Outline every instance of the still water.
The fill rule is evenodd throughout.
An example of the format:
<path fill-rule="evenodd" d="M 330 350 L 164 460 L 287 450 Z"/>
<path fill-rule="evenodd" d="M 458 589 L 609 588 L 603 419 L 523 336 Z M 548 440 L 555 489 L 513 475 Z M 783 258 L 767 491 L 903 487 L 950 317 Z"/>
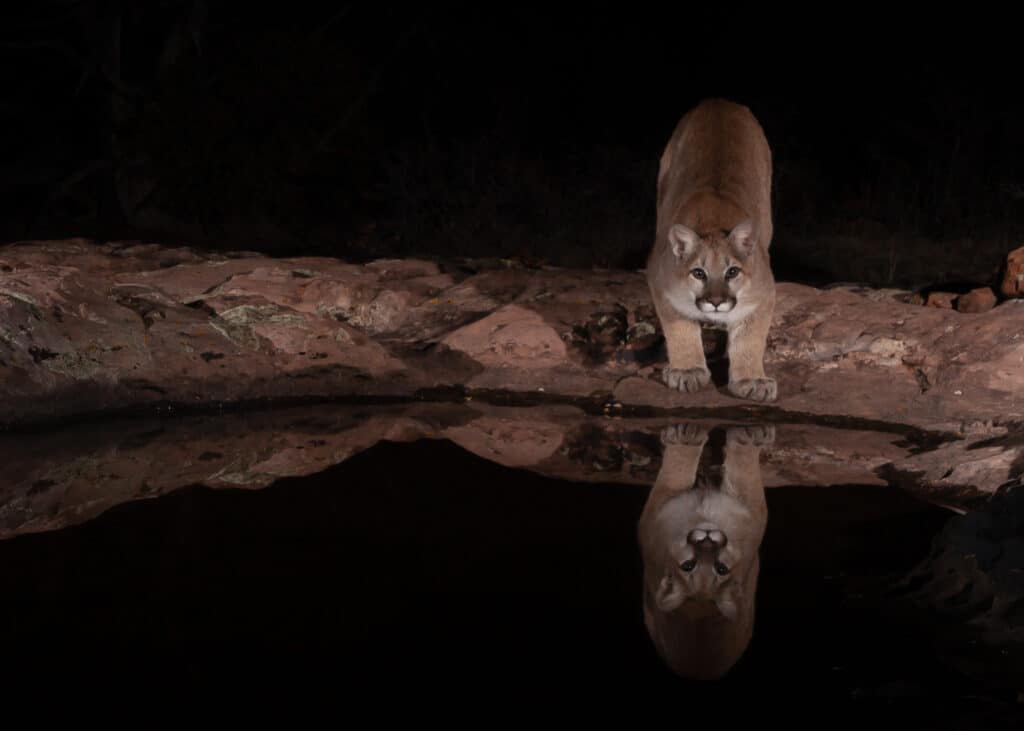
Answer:
<path fill-rule="evenodd" d="M 362 451 L 340 450 L 309 474 L 240 487 L 195 485 L 140 493 L 91 515 L 97 494 L 71 499 L 82 486 L 79 474 L 54 498 L 56 478 L 42 479 L 23 464 L 7 476 L 5 540 L 0 541 L 0 637 L 6 674 L 61 682 L 84 676 L 171 678 L 193 682 L 258 679 L 287 683 L 328 682 L 356 696 L 380 691 L 526 693 L 570 687 L 674 699 L 803 698 L 847 714 L 894 714 L 953 728 L 1014 726 L 1022 709 L 1019 645 L 987 639 L 962 616 L 932 611 L 921 590 L 935 584 L 945 535 L 969 518 L 889 486 L 876 484 L 774 484 L 766 488 L 763 470 L 800 482 L 780 461 L 796 450 L 767 453 L 776 443 L 776 425 L 682 423 L 631 432 L 634 452 L 609 461 L 607 448 L 557 445 L 540 462 L 558 476 L 488 460 L 447 439 L 412 438 L 407 426 L 362 442 Z M 93 484 L 134 484 L 129 466 L 145 464 L 148 476 L 227 459 L 225 445 L 211 437 L 171 465 L 158 430 L 146 427 L 147 441 L 118 435 L 114 444 L 58 460 L 63 475 L 71 464 L 88 464 Z M 524 463 L 522 440 L 534 444 L 544 429 L 535 422 L 506 449 Z M 588 464 L 587 480 L 567 479 L 558 457 Z M 466 421 L 434 419 L 431 429 L 464 429 Z M 263 448 L 252 459 L 280 463 L 282 453 Z M 502 435 L 491 429 L 489 449 L 502 454 Z M 51 526 L 39 521 L 67 513 L 78 517 Z M 351 433 L 366 421 L 351 417 L 339 432 Z M 330 440 L 310 439 L 311 450 Z"/>

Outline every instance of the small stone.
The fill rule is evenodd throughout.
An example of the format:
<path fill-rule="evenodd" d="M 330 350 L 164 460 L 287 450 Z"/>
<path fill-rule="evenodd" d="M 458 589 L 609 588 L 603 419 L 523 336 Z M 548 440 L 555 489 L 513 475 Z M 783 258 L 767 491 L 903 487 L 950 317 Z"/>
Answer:
<path fill-rule="evenodd" d="M 956 299 L 956 304 L 957 310 L 964 313 L 979 313 L 988 311 L 995 307 L 997 300 L 995 293 L 988 287 L 974 289 Z"/>
<path fill-rule="evenodd" d="M 954 309 L 954 304 L 958 295 L 954 293 L 944 292 L 931 292 L 928 296 L 925 306 L 946 309 Z"/>
<path fill-rule="evenodd" d="M 1007 256 L 1005 270 L 1000 289 L 1003 296 L 1010 298 L 1017 298 L 1024 297 L 1024 245 L 1010 252 Z"/>

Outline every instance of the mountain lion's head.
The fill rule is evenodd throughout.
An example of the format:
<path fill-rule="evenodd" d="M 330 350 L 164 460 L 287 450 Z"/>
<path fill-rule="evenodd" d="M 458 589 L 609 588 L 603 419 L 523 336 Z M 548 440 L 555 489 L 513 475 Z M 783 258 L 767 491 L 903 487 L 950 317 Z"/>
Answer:
<path fill-rule="evenodd" d="M 746 221 L 737 225 L 730 231 L 713 231 L 702 234 L 681 224 L 674 224 L 668 231 L 668 268 L 671 273 L 664 294 L 680 313 L 693 319 L 714 323 L 725 324 L 745 318 L 756 304 L 764 286 L 761 273 L 763 253 L 758 248 L 753 223 Z"/>

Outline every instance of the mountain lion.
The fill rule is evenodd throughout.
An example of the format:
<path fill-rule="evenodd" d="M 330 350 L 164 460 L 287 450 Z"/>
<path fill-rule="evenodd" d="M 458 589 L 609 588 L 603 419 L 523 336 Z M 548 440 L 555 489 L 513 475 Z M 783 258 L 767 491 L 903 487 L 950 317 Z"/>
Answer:
<path fill-rule="evenodd" d="M 752 636 L 756 585 L 759 572 L 759 548 L 765 531 L 767 512 L 759 461 L 762 445 L 772 442 L 775 433 L 772 426 L 732 426 L 725 429 L 724 459 L 714 459 L 707 431 L 693 423 L 666 428 L 661 434 L 665 448 L 662 465 L 639 520 L 639 539 L 644 569 L 643 602 L 645 625 L 660 655 L 677 674 L 692 679 L 715 679 L 725 674 L 744 652 Z"/>
<path fill-rule="evenodd" d="M 706 100 L 683 116 L 661 156 L 658 178 L 656 239 L 647 264 L 647 279 L 668 348 L 669 366 L 662 373 L 668 387 L 693 392 L 710 383 L 701 337 L 702 323 L 728 331 L 729 391 L 735 396 L 761 401 L 776 400 L 777 382 L 764 374 L 763 358 L 775 303 L 775 287 L 768 254 L 773 232 L 770 202 L 772 156 L 762 129 L 748 108 L 723 100 Z"/>

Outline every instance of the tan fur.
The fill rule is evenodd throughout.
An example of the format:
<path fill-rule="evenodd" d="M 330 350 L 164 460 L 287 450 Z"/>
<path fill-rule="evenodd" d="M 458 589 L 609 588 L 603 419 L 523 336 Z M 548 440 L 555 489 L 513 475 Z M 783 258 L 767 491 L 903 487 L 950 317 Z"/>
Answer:
<path fill-rule="evenodd" d="M 639 537 L 644 567 L 644 612 L 646 628 L 660 654 L 677 674 L 692 679 L 713 679 L 723 676 L 742 655 L 750 641 L 754 622 L 755 593 L 759 568 L 758 550 L 765 531 L 767 513 L 759 462 L 761 445 L 770 442 L 774 434 L 771 426 L 731 427 L 727 430 L 723 464 L 719 473 L 716 465 L 707 465 L 702 474 L 698 468 L 707 433 L 688 425 L 669 428 L 662 435 L 666 444 L 662 465 L 639 521 Z M 700 532 L 717 531 L 720 541 L 715 549 L 696 548 L 692 538 Z M 729 573 L 721 577 L 712 568 L 718 560 L 729 567 Z M 688 572 L 684 566 L 690 559 L 696 563 Z"/>
<path fill-rule="evenodd" d="M 728 331 L 729 391 L 739 397 L 767 401 L 777 398 L 776 382 L 764 374 L 763 357 L 775 303 L 775 286 L 768 253 L 773 233 L 770 201 L 772 156 L 760 125 L 747 108 L 724 100 L 707 100 L 683 116 L 661 158 L 658 179 L 656 239 L 647 263 L 647 278 L 666 341 L 670 366 L 662 373 L 667 386 L 693 392 L 710 383 L 700 335 L 702 323 Z M 706 273 L 704 281 L 693 276 L 696 269 Z M 734 266 L 739 273 L 730 278 Z"/>

